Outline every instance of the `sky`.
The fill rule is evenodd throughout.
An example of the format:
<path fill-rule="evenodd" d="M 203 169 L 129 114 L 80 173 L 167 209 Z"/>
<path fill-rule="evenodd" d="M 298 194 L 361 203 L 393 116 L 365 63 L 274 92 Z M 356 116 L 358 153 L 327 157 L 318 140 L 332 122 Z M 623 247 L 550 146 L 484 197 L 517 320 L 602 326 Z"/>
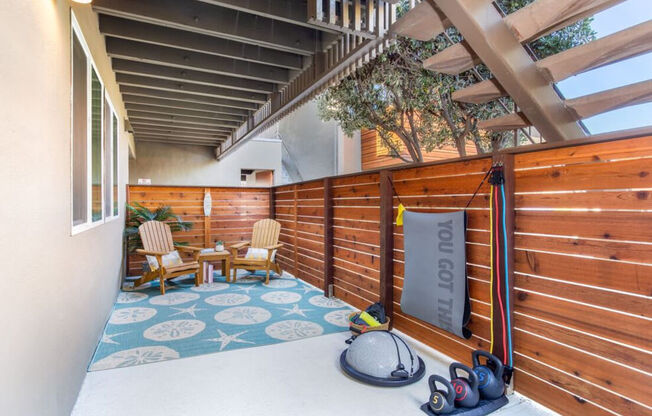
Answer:
<path fill-rule="evenodd" d="M 652 52 L 637 57 L 580 74 L 569 78 L 557 84 L 565 98 L 573 98 L 646 80 L 652 79 Z M 646 21 L 652 19 L 652 0 L 627 0 L 622 3 L 595 15 L 592 24 L 593 29 L 597 32 L 598 39 L 627 28 Z M 585 119 L 584 122 L 590 133 L 595 134 L 652 125 L 652 103 L 647 103 L 601 114 Z"/>

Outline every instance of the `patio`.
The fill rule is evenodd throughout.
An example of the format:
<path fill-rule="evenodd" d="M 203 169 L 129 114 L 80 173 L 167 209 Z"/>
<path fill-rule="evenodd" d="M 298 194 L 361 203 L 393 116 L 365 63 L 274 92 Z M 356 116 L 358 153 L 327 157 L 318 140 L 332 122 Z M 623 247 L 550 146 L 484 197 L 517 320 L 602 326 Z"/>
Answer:
<path fill-rule="evenodd" d="M 0 352 L 6 377 L 0 384 L 0 409 L 8 415 L 213 415 L 286 414 L 424 415 L 419 408 L 429 397 L 428 375 L 447 375 L 451 361 L 472 365 L 472 351 L 489 350 L 505 365 L 508 404 L 495 415 L 652 415 L 652 127 L 642 110 L 647 126 L 591 135 L 586 123 L 594 116 L 652 102 L 652 81 L 641 67 L 631 83 L 566 99 L 558 86 L 571 77 L 651 53 L 652 19 L 539 59 L 532 49 L 533 42 L 620 4 L 626 0 L 528 0 L 510 14 L 489 0 L 250 0 L 55 0 L 41 3 L 10 0 L 0 7 L 1 31 L 8 40 L 6 69 L 0 68 L 6 99 L 1 101 L 7 154 L 3 212 L 6 230 L 0 243 L 13 276 L 2 309 L 9 318 Z M 393 148 L 379 154 L 383 119 L 358 130 L 356 152 L 371 155 L 367 168 L 340 169 L 340 159 L 363 157 L 337 143 L 345 137 L 341 125 L 334 129 L 333 173 L 283 182 L 285 144 L 276 125 L 354 75 L 401 40 L 438 41 L 444 47 L 421 62 L 416 71 L 449 76 L 457 82 L 445 92 L 451 104 L 466 108 L 495 105 L 485 116 L 460 122 L 468 136 L 448 138 L 414 163 L 391 163 L 421 149 Z M 350 313 L 377 303 L 383 306 L 391 331 L 403 337 L 426 363 L 426 377 L 401 388 L 382 388 L 357 381 L 340 368 L 340 357 L 349 337 Z M 408 311 L 410 285 L 425 274 L 432 278 L 426 290 L 442 290 L 441 275 L 453 275 L 451 266 L 427 262 L 449 250 L 449 245 L 430 246 L 424 232 L 416 245 L 403 221 L 405 215 L 460 213 L 457 291 L 468 297 L 470 320 L 458 329 Z M 200 271 L 199 251 L 223 243 L 226 249 L 255 239 L 252 227 L 263 219 L 265 240 L 247 259 L 259 261 L 258 271 L 237 269 L 238 279 L 230 283 L 220 271 L 198 286 L 190 269 Z M 165 224 L 188 224 L 152 236 L 171 249 L 147 249 L 159 262 L 158 269 L 134 247 L 134 208 L 172 210 Z M 451 314 L 463 321 L 464 309 L 445 309 L 433 299 L 419 305 L 444 321 Z M 160 152 L 142 152 L 143 178 L 129 179 L 139 146 L 159 146 Z M 170 254 L 173 241 L 185 246 L 178 263 L 164 263 L 161 256 Z M 181 267 L 161 292 L 166 267 Z M 321 156 L 307 131 L 305 152 Z M 239 256 L 217 248 L 215 255 L 243 261 Z M 412 122 L 426 116 L 410 108 Z M 162 172 L 170 183 L 148 178 Z M 415 262 L 430 268 L 417 276 Z M 192 185 L 174 181 L 185 174 Z"/>

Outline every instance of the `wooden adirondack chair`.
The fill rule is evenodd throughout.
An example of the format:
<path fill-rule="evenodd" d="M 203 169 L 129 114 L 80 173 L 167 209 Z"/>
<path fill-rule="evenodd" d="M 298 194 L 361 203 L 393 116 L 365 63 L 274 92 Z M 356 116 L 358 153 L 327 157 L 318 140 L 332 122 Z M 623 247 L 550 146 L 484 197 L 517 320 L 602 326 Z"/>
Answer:
<path fill-rule="evenodd" d="M 199 270 L 198 258 L 202 248 L 187 246 L 174 246 L 172 235 L 169 225 L 165 223 L 157 221 L 149 221 L 139 226 L 138 230 L 143 244 L 144 249 L 137 249 L 136 252 L 143 255 L 155 256 L 159 266 L 156 270 L 144 273 L 142 277 L 135 282 L 135 287 L 139 286 L 148 281 L 154 280 L 156 278 L 160 278 L 160 290 L 161 294 L 165 294 L 165 280 L 187 274 L 194 273 L 196 277 Z M 175 250 L 193 253 L 193 261 L 187 262 L 172 266 L 165 267 L 161 257 Z M 200 283 L 195 278 L 195 286 Z"/>
<path fill-rule="evenodd" d="M 265 284 L 269 284 L 270 269 L 281 275 L 281 267 L 272 259 L 273 252 L 284 245 L 278 243 L 281 225 L 280 223 L 272 219 L 264 219 L 256 222 L 253 227 L 252 240 L 235 244 L 230 247 L 233 257 L 232 267 L 233 271 L 233 282 L 236 282 L 236 272 L 238 268 L 251 271 L 256 270 L 266 270 L 266 277 Z M 267 254 L 266 258 L 258 259 L 239 257 L 238 250 L 245 248 L 245 247 L 258 248 L 267 250 Z"/>

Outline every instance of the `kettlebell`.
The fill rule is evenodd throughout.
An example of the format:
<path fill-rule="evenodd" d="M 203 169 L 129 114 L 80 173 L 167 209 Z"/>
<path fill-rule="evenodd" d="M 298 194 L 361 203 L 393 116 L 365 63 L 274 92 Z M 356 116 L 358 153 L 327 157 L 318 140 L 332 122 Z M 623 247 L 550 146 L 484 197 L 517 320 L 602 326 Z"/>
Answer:
<path fill-rule="evenodd" d="M 478 380 L 478 387 L 481 397 L 489 400 L 498 398 L 504 393 L 505 385 L 503 378 L 504 366 L 500 359 L 494 355 L 486 351 L 480 350 L 476 350 L 472 352 L 473 371 L 477 374 Z M 488 359 L 485 365 L 481 365 L 480 361 L 480 357 Z"/>
<path fill-rule="evenodd" d="M 478 388 L 478 377 L 474 371 L 467 366 L 460 363 L 454 362 L 449 367 L 451 382 L 456 394 L 455 401 L 456 406 L 471 408 L 476 406 L 480 399 Z M 462 370 L 467 373 L 467 377 L 462 377 L 458 375 L 458 370 Z"/>
<path fill-rule="evenodd" d="M 438 375 L 431 375 L 428 381 L 431 393 L 428 404 L 431 411 L 436 414 L 444 414 L 452 412 L 455 407 L 455 390 L 451 383 L 443 377 Z M 436 381 L 445 386 L 446 390 L 437 390 Z"/>

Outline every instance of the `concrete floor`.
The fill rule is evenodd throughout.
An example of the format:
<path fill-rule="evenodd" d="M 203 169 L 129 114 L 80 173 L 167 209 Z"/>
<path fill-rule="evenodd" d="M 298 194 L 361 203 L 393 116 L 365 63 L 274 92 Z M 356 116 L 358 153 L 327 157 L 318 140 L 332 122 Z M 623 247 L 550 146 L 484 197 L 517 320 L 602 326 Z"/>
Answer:
<path fill-rule="evenodd" d="M 93 372 L 87 374 L 72 415 L 80 416 L 136 415 L 140 416 L 265 415 L 371 415 L 424 415 L 418 407 L 429 398 L 427 376 L 434 373 L 447 374 L 448 358 L 409 338 L 426 364 L 426 376 L 417 383 L 400 388 L 382 388 L 366 385 L 348 377 L 340 370 L 338 359 L 349 333 L 338 333 L 298 341 L 231 351 L 132 367 Z M 494 414 L 498 416 L 526 415 L 541 416 L 555 414 L 516 394 L 510 397 L 510 404 Z"/>

